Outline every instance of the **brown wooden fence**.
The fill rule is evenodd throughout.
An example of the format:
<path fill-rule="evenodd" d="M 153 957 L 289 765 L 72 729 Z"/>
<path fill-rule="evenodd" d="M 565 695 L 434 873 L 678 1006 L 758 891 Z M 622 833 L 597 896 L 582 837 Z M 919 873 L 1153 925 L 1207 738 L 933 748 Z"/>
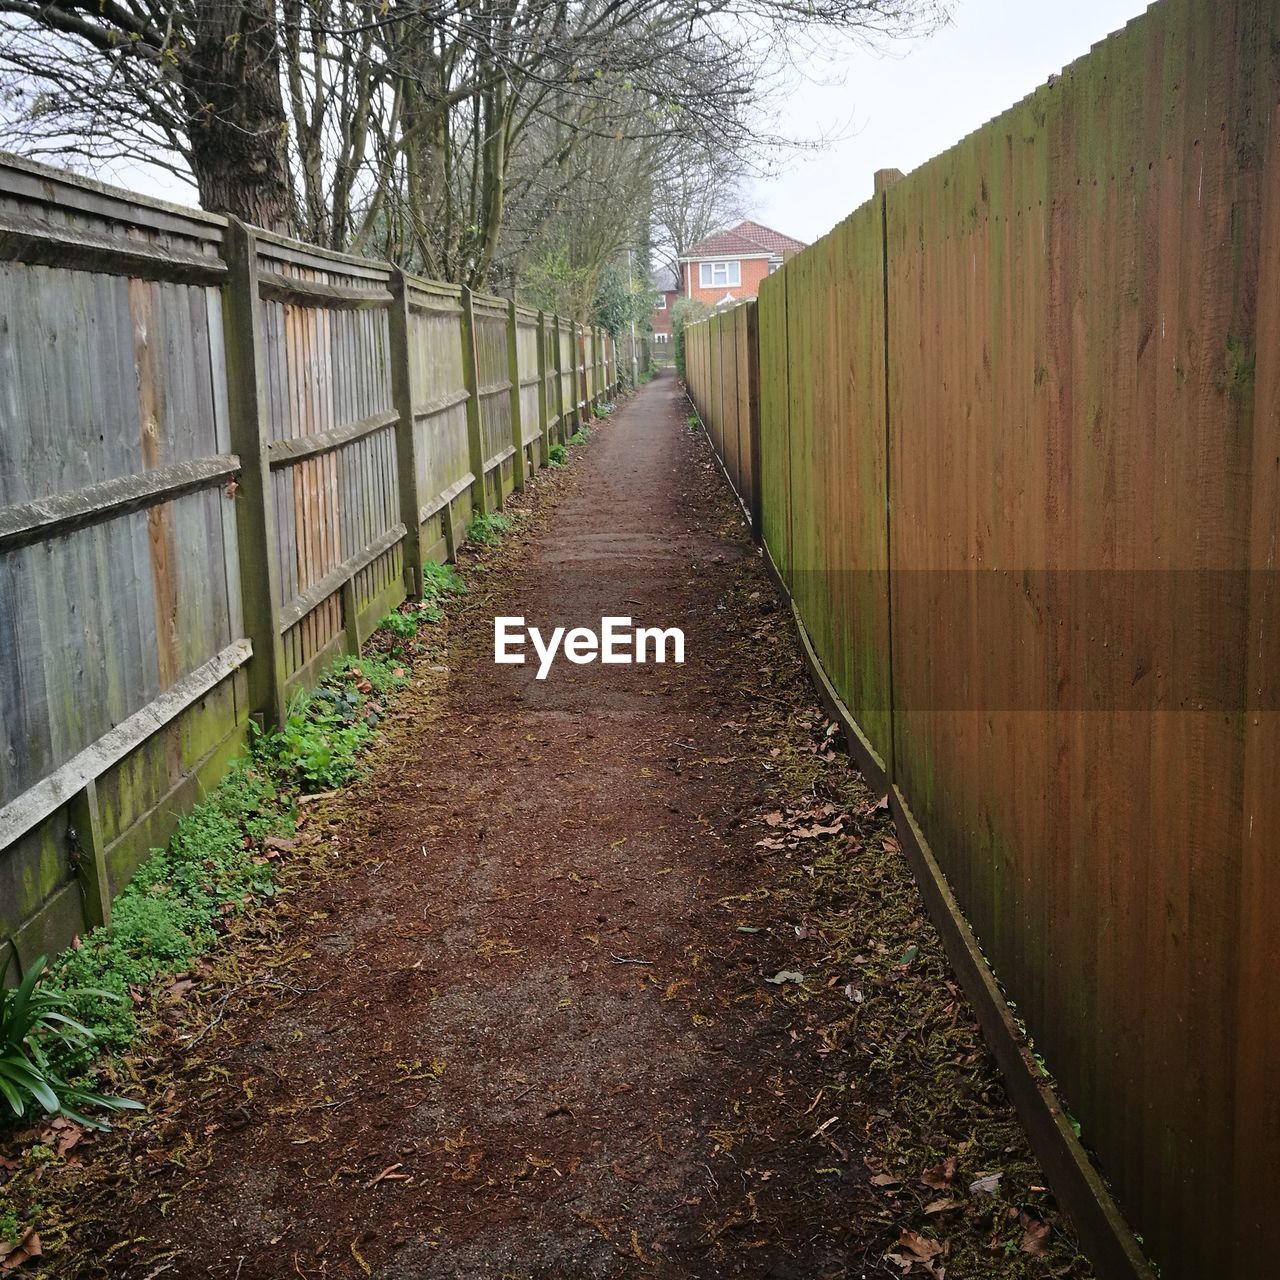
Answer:
<path fill-rule="evenodd" d="M 1280 8 L 1266 0 L 1164 0 L 1012 109 L 900 182 L 884 174 L 875 198 L 763 284 L 758 304 L 759 414 L 744 425 L 733 370 L 745 308 L 688 330 L 688 387 L 726 469 L 748 506 L 758 503 L 763 541 L 827 681 L 854 721 L 864 764 L 887 781 L 901 829 L 941 918 L 952 893 L 1035 1044 L 1004 1052 L 1012 1083 L 1052 1153 L 1054 1182 L 1089 1193 L 1090 1169 L 1072 1164 L 1070 1128 L 1022 1068 L 1041 1053 L 1125 1212 L 1168 1278 L 1279 1274 L 1269 1217 L 1280 1154 L 1280 1000 L 1274 988 L 1280 965 L 1280 608 L 1276 577 L 1280 494 Z M 1140 1266 L 1101 1216 L 1087 1225 L 1100 1266 L 1120 1274 Z M 952 931 L 958 968 L 995 995 L 962 924 Z M 986 1014 L 994 1039 L 1017 1030 L 992 1000 Z M 759 470 L 742 470 L 743 434 L 759 439 Z"/>
<path fill-rule="evenodd" d="M 330 657 L 356 650 L 386 611 L 420 589 L 422 561 L 452 557 L 471 514 L 497 508 L 617 383 L 613 351 L 605 332 L 179 207 L 140 198 L 0 155 L 0 941 L 11 938 L 21 964 L 66 945 L 78 931 L 108 918 L 112 896 L 242 747 L 250 714 L 277 720 L 292 689 L 312 681 Z"/>

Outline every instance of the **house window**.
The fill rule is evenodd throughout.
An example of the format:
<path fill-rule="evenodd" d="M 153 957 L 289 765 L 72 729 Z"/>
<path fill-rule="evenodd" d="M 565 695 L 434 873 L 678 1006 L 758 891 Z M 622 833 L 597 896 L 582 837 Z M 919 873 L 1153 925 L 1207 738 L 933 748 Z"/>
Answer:
<path fill-rule="evenodd" d="M 725 262 L 704 262 L 700 264 L 700 287 L 707 288 L 722 286 L 740 286 L 740 264 L 737 260 Z"/>
<path fill-rule="evenodd" d="M 653 339 L 656 344 L 667 344 L 669 340 L 669 335 L 664 332 L 655 332 L 653 335 Z"/>
<path fill-rule="evenodd" d="M 659 294 L 654 305 L 654 309 L 661 311 L 667 309 L 667 300 L 665 294 Z"/>

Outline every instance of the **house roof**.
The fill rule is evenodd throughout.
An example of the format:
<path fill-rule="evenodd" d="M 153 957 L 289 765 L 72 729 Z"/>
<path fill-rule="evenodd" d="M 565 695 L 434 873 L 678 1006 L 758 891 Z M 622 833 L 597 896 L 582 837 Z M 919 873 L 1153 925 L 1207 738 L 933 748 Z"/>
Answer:
<path fill-rule="evenodd" d="M 739 257 L 766 254 L 775 257 L 785 257 L 806 247 L 804 243 L 750 220 L 743 220 L 731 228 L 711 234 L 689 248 L 682 260 L 712 257 Z"/>

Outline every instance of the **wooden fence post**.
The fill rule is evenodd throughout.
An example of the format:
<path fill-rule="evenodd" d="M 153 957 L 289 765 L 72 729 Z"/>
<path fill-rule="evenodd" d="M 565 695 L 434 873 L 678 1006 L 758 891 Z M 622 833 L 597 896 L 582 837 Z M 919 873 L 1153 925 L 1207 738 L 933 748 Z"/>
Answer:
<path fill-rule="evenodd" d="M 760 361 L 759 352 L 758 303 L 753 299 L 747 305 L 748 404 L 748 451 L 751 486 L 749 505 L 752 537 L 758 544 L 762 542 L 762 492 L 761 475 L 762 459 L 759 390 Z"/>
<path fill-rule="evenodd" d="M 522 491 L 526 486 L 527 468 L 523 432 L 518 339 L 520 334 L 515 299 L 509 299 L 507 319 L 507 361 L 510 396 L 511 434 L 515 453 L 513 457 L 513 473 L 515 488 Z"/>
<path fill-rule="evenodd" d="M 485 471 L 485 453 L 480 412 L 478 363 L 476 343 L 473 295 L 469 287 L 463 285 L 461 297 L 462 308 L 461 325 L 462 358 L 465 384 L 468 395 L 466 407 L 470 462 L 473 479 L 473 509 L 482 516 L 489 514 L 490 508 Z"/>
<path fill-rule="evenodd" d="M 574 381 L 575 387 L 575 429 L 580 429 L 586 422 L 588 406 L 588 397 L 586 355 L 586 328 L 578 322 L 574 322 L 575 339 L 574 343 L 575 369 Z"/>
<path fill-rule="evenodd" d="M 406 563 L 406 582 L 411 595 L 420 599 L 423 593 L 423 562 L 420 533 L 421 502 L 418 487 L 417 436 L 414 409 L 411 343 L 411 320 L 405 272 L 397 268 L 392 275 L 392 298 L 389 315 L 390 353 L 393 399 L 397 414 L 395 438 L 399 495 L 400 518 L 406 529 L 404 552 Z"/>
<path fill-rule="evenodd" d="M 105 860 L 105 842 L 96 793 L 96 782 L 91 778 L 84 788 L 70 802 L 68 811 L 69 821 L 79 854 L 76 870 L 83 894 L 83 915 L 86 928 L 110 925 L 112 897 Z"/>
<path fill-rule="evenodd" d="M 540 465 L 547 466 L 550 446 L 549 431 L 549 411 L 547 389 L 546 319 L 544 311 L 538 311 L 537 347 L 537 364 L 539 383 L 538 407 L 540 439 Z"/>
<path fill-rule="evenodd" d="M 250 227 L 229 216 L 224 239 L 224 255 L 229 272 L 224 291 L 224 322 L 231 446 L 241 459 L 235 504 L 241 598 L 245 630 L 254 650 L 247 668 L 250 707 L 271 728 L 283 723 L 285 712 L 284 644 L 281 632 L 275 519 L 268 451 L 264 337 L 259 296 L 256 238 Z"/>
<path fill-rule="evenodd" d="M 563 371 L 563 348 L 561 319 L 557 312 L 553 318 L 555 383 L 556 389 L 557 442 L 564 444 L 566 439 L 566 427 L 565 416 L 566 410 Z"/>

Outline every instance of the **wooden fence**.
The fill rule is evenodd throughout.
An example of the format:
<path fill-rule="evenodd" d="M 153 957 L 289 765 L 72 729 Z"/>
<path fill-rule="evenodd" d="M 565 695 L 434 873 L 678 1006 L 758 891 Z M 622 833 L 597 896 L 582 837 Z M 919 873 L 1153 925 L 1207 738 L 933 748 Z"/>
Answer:
<path fill-rule="evenodd" d="M 329 658 L 357 649 L 385 612 L 421 589 L 423 560 L 452 557 L 472 513 L 499 508 L 616 384 L 615 358 L 605 332 L 193 211 L 118 192 L 27 162 L 0 155 L 0 941 L 11 939 L 21 964 L 62 947 L 87 926 L 109 919 L 111 897 L 242 748 L 250 715 L 278 721 L 291 690 L 312 681 Z"/>
<path fill-rule="evenodd" d="M 756 310 L 759 412 L 743 421 L 740 336 L 752 313 L 743 307 L 688 330 L 688 387 L 731 481 L 760 516 L 761 536 L 832 698 L 844 704 L 866 769 L 886 782 L 901 831 L 1061 1195 L 1069 1199 L 1103 1272 L 1130 1275 L 1143 1269 L 1034 1065 L 981 960 L 985 952 L 1127 1215 L 1170 1280 L 1275 1274 L 1270 1204 L 1280 1153 L 1280 1003 L 1274 984 L 1280 965 L 1280 603 L 1275 573 L 1280 504 L 1280 9 L 1270 0 L 1163 0 L 1028 98 L 907 178 L 881 174 L 875 198 L 763 284 Z M 743 470 L 744 442 L 758 439 L 759 468 Z"/>

